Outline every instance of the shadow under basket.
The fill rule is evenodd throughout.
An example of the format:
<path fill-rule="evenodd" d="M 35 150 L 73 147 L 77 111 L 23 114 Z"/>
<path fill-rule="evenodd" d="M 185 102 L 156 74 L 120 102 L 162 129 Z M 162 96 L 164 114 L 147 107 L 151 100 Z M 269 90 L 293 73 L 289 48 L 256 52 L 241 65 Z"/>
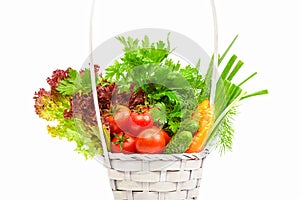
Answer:
<path fill-rule="evenodd" d="M 111 186 L 115 200 L 188 200 L 197 199 L 199 193 L 200 183 L 202 175 L 203 163 L 208 152 L 201 152 L 203 153 L 187 154 L 131 154 L 109 153 L 110 166 L 108 169 L 108 175 L 110 180 Z"/>

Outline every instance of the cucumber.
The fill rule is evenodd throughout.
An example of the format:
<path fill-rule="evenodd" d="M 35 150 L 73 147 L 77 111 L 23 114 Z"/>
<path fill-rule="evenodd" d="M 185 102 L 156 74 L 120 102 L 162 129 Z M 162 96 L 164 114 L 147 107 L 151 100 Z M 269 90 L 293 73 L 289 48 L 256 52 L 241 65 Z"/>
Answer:
<path fill-rule="evenodd" d="M 188 148 L 192 141 L 193 137 L 192 133 L 188 131 L 182 131 L 177 133 L 171 138 L 171 139 L 167 145 L 164 151 L 165 154 L 177 154 L 184 153 Z"/>

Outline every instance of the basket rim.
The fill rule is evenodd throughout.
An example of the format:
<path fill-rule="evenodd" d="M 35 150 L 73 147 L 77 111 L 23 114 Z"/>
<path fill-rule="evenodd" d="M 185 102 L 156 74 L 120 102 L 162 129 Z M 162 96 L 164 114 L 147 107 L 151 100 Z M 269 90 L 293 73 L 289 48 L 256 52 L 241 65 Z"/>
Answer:
<path fill-rule="evenodd" d="M 112 160 L 122 160 L 126 161 L 130 160 L 149 161 L 167 161 L 186 160 L 197 160 L 206 158 L 206 157 L 209 153 L 210 152 L 206 149 L 198 153 L 191 153 L 171 154 L 136 154 L 138 153 L 130 154 L 116 153 L 108 152 L 109 159 Z M 104 156 L 105 155 L 97 155 L 93 158 L 99 162 L 103 162 Z"/>

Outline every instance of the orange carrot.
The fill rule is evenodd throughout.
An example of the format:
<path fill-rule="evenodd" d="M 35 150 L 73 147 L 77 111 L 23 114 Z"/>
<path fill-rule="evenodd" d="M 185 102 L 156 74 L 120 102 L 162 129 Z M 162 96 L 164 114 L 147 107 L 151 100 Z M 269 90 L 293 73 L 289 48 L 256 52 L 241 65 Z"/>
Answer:
<path fill-rule="evenodd" d="M 211 127 L 213 122 L 213 108 L 210 104 L 209 100 L 207 99 L 205 100 L 199 104 L 195 114 L 193 117 L 195 117 L 199 118 L 199 126 L 198 130 L 195 134 L 193 138 L 192 142 L 186 152 L 189 153 L 197 153 L 201 151 L 204 147 L 205 143 L 205 141 L 207 138 Z"/>

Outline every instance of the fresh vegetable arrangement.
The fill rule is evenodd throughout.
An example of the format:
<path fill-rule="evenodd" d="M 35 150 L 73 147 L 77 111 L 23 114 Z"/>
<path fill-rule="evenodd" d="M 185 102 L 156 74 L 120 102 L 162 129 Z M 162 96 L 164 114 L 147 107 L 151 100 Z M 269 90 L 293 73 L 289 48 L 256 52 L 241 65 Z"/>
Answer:
<path fill-rule="evenodd" d="M 268 90 L 263 90 L 248 94 L 240 87 L 257 73 L 254 73 L 239 84 L 235 84 L 232 80 L 243 65 L 242 61 L 237 62 L 237 56 L 233 55 L 226 64 L 217 82 L 214 102 L 210 102 L 213 64 L 209 66 L 206 74 L 200 74 L 199 70 L 200 64 L 196 66 L 189 65 L 185 66 L 171 58 L 172 50 L 168 39 L 166 43 L 162 41 L 151 43 L 146 35 L 141 42 L 137 39 L 120 37 L 116 37 L 124 46 L 124 55 L 106 68 L 104 73 L 98 73 L 102 66 L 95 66 L 96 75 L 97 94 L 104 133 L 107 141 L 108 150 L 114 153 L 170 154 L 191 153 L 197 153 L 202 151 L 208 143 L 217 138 L 217 147 L 223 152 L 232 148 L 233 133 L 232 120 L 236 113 L 237 103 L 241 100 L 257 95 L 266 94 Z M 52 137 L 64 138 L 77 144 L 76 151 L 83 154 L 87 159 L 103 153 L 92 95 L 90 69 L 86 69 L 78 71 L 71 68 L 64 70 L 55 70 L 47 80 L 50 87 L 49 91 L 42 88 L 34 94 L 36 115 L 48 121 L 55 121 L 56 125 L 48 125 L 47 130 Z M 223 63 L 225 57 L 236 39 L 235 38 L 223 55 L 219 56 L 219 64 Z"/>

